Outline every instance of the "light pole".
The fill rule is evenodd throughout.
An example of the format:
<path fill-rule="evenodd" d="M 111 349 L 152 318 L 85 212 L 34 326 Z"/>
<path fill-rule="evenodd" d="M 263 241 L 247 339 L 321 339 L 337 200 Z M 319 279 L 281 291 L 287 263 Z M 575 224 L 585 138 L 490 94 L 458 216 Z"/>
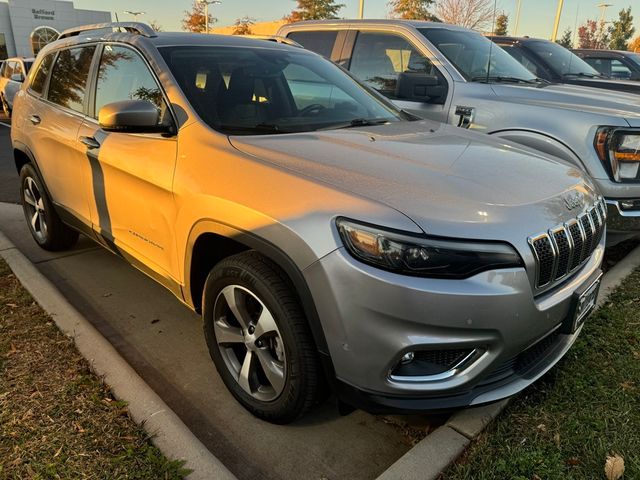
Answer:
<path fill-rule="evenodd" d="M 364 0 L 360 0 L 359 7 L 359 18 L 362 19 L 363 19 L 364 9 Z"/>
<path fill-rule="evenodd" d="M 128 11 L 124 11 L 124 13 L 131 15 L 134 17 L 134 21 L 138 22 L 137 21 L 139 15 L 143 15 L 147 12 L 141 11 L 130 11 L 126 10 Z"/>
<path fill-rule="evenodd" d="M 556 15 L 551 41 L 556 42 L 559 25 L 563 6 L 563 0 L 559 0 Z"/>
<path fill-rule="evenodd" d="M 600 9 L 601 7 L 601 15 L 600 22 L 603 23 L 604 23 L 605 20 L 606 10 L 609 7 L 614 5 L 612 4 L 602 3 L 598 5 L 597 5 Z"/>
<path fill-rule="evenodd" d="M 521 6 L 521 0 L 517 0 L 516 18 L 515 21 L 514 36 L 516 36 L 517 38 L 519 25 Z"/>
<path fill-rule="evenodd" d="M 214 5 L 221 4 L 222 2 L 218 0 L 198 0 L 199 2 L 200 3 L 205 5 L 205 33 L 209 34 L 209 5 Z"/>

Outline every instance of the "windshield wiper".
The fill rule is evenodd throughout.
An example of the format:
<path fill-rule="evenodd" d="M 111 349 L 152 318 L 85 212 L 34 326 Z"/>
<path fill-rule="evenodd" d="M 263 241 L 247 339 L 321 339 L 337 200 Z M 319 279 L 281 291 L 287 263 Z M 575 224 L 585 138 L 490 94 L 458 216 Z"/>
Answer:
<path fill-rule="evenodd" d="M 331 125 L 318 130 L 326 130 L 341 129 L 359 127 L 380 125 L 385 124 L 391 122 L 387 119 L 374 119 L 356 118 L 347 122 L 340 124 Z"/>
<path fill-rule="evenodd" d="M 509 76 L 476 76 L 471 78 L 471 82 L 482 82 L 489 83 L 493 82 L 502 83 L 518 83 L 533 84 L 538 83 L 538 79 L 525 79 L 517 77 Z"/>
<path fill-rule="evenodd" d="M 261 123 L 254 126 L 248 126 L 234 125 L 222 124 L 218 126 L 218 128 L 227 132 L 242 133 L 254 133 L 258 134 L 281 133 L 292 133 L 291 130 L 284 129 L 278 125 L 274 124 Z"/>
<path fill-rule="evenodd" d="M 571 76 L 575 77 L 598 78 L 604 78 L 604 76 L 599 74 L 595 74 L 582 72 L 569 72 L 571 73 L 566 73 L 561 76 L 564 77 L 571 77 Z"/>

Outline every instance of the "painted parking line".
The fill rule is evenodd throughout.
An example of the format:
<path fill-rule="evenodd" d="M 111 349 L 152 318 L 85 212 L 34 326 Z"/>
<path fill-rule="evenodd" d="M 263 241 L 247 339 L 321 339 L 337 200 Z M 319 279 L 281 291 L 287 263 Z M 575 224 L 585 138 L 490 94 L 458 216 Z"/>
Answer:
<path fill-rule="evenodd" d="M 3 122 L 0 122 L 0 125 L 2 125 L 6 127 L 11 128 L 11 125 Z"/>

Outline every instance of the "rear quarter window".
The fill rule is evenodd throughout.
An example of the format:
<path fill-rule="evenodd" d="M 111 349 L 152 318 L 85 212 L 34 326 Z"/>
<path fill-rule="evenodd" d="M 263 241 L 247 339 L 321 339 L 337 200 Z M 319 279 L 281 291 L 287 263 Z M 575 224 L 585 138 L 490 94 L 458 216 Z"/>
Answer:
<path fill-rule="evenodd" d="M 338 31 L 302 31 L 290 33 L 287 38 L 294 40 L 308 50 L 312 51 L 330 59 L 338 33 Z"/>
<path fill-rule="evenodd" d="M 39 64 L 31 82 L 28 88 L 34 93 L 40 95 L 43 93 L 45 83 L 50 71 L 53 61 L 54 55 L 53 53 L 46 56 Z"/>

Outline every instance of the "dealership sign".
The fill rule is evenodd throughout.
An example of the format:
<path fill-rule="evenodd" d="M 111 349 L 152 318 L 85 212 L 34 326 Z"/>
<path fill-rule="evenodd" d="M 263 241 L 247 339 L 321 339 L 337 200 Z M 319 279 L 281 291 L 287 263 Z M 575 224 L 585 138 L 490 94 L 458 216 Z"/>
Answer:
<path fill-rule="evenodd" d="M 54 10 L 38 9 L 32 9 L 32 12 L 34 19 L 47 20 L 54 20 L 55 12 Z"/>

